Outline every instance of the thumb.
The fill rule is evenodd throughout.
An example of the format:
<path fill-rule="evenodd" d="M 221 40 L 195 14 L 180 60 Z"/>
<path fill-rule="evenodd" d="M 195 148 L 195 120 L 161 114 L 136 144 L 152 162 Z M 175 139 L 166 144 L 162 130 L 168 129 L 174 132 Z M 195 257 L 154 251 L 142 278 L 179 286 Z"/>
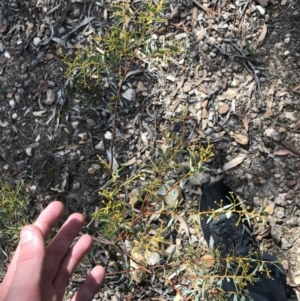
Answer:
<path fill-rule="evenodd" d="M 20 235 L 20 242 L 19 247 L 20 249 L 18 257 L 16 261 L 16 268 L 13 277 L 12 282 L 5 300 L 40 300 L 40 290 L 42 275 L 43 264 L 45 256 L 45 243 L 44 238 L 39 228 L 33 225 L 30 225 L 23 228 Z"/>

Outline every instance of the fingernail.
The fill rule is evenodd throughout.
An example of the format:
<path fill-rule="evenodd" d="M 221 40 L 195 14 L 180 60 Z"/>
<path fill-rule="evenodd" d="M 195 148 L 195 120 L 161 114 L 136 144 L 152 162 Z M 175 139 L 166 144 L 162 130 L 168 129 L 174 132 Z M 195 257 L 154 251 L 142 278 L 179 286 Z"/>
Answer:
<path fill-rule="evenodd" d="M 34 234 L 32 230 L 29 229 L 25 229 L 21 231 L 21 236 L 20 234 L 21 242 L 22 244 L 33 240 L 34 238 Z"/>

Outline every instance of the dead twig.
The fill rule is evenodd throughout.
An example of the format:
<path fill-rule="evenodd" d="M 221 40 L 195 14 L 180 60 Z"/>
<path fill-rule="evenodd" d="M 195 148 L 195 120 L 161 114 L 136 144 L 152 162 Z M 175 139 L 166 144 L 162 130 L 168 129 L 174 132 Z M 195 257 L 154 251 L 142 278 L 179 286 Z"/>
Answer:
<path fill-rule="evenodd" d="M 256 73 L 254 67 L 250 61 L 248 59 L 245 64 L 247 64 L 255 80 L 257 89 L 258 89 L 260 95 L 261 101 L 261 102 L 263 101 L 263 97 L 260 83 Z M 246 58 L 247 58 L 244 53 L 240 50 L 238 46 L 231 41 L 231 44 L 238 53 L 240 53 L 240 55 Z"/>
<path fill-rule="evenodd" d="M 209 44 L 211 46 L 215 47 L 222 55 L 235 58 L 242 59 L 242 60 L 252 62 L 258 64 L 263 64 L 263 62 L 256 59 L 254 59 L 245 55 L 236 55 L 238 54 L 224 52 L 219 46 L 211 44 L 212 43 L 207 42 L 207 44 Z"/>
<path fill-rule="evenodd" d="M 242 11 L 240 17 L 239 15 L 239 19 L 240 21 L 243 17 L 247 8 L 248 7 L 251 0 L 248 0 L 245 4 Z"/>

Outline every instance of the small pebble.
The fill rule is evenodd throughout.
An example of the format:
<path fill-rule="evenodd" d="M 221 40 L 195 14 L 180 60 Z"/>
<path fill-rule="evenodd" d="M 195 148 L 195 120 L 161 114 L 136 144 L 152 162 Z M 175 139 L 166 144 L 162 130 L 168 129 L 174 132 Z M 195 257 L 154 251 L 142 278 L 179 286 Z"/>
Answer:
<path fill-rule="evenodd" d="M 297 183 L 297 181 L 295 180 L 286 180 L 285 183 L 289 188 L 292 187 L 294 187 Z"/>
<path fill-rule="evenodd" d="M 35 37 L 33 40 L 33 44 L 36 46 L 37 46 L 41 43 L 41 39 L 39 37 Z"/>
<path fill-rule="evenodd" d="M 12 108 L 15 107 L 16 103 L 14 99 L 11 99 L 9 102 L 9 104 Z"/>
<path fill-rule="evenodd" d="M 97 144 L 96 143 L 95 148 L 96 150 L 105 151 L 105 146 L 103 141 L 102 140 Z"/>
<path fill-rule="evenodd" d="M 79 8 L 75 8 L 72 13 L 72 15 L 74 18 L 78 18 L 80 16 L 81 12 Z"/>

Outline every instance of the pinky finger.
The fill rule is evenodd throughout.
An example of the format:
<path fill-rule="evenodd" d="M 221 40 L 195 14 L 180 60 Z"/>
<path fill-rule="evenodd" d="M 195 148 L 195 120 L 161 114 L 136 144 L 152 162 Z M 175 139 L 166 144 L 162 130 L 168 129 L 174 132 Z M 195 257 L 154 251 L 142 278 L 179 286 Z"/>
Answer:
<path fill-rule="evenodd" d="M 79 290 L 73 297 L 71 301 L 92 301 L 95 295 L 98 291 L 104 281 L 105 276 L 105 272 L 104 268 L 100 266 L 96 266 L 90 273 L 87 277 L 83 285 Z"/>

